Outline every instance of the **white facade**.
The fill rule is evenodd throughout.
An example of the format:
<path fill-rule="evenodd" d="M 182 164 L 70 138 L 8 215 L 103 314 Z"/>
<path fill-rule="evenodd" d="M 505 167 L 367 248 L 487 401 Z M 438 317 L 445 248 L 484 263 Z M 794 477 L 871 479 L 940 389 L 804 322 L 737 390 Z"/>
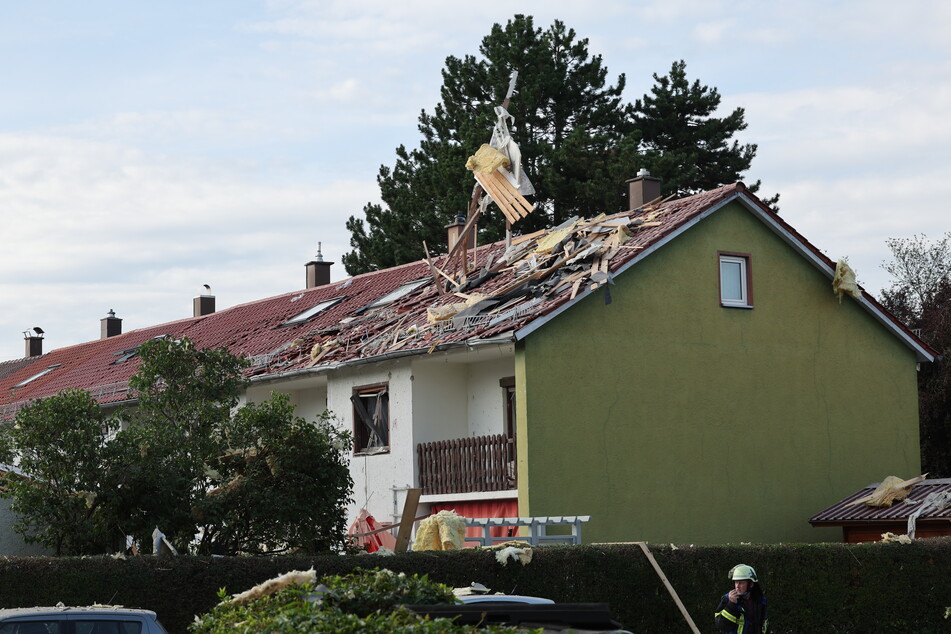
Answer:
<path fill-rule="evenodd" d="M 325 374 L 304 374 L 255 382 L 247 391 L 246 398 L 251 401 L 265 400 L 273 391 L 289 394 L 298 415 L 310 420 L 329 409 L 340 428 L 352 432 L 354 428 L 354 414 L 350 396 L 361 387 L 386 383 L 389 395 L 389 449 L 383 452 L 350 454 L 350 469 L 354 484 L 353 501 L 348 510 L 349 523 L 364 506 L 380 522 L 395 522 L 401 515 L 407 488 L 418 487 L 417 444 L 442 440 L 505 433 L 505 392 L 498 382 L 514 375 L 514 345 L 502 344 L 424 355 L 417 355 L 339 368 Z M 513 493 L 462 494 L 464 499 L 513 498 Z M 460 495 L 444 496 L 446 502 L 459 499 Z M 423 501 L 435 501 L 431 495 Z M 425 513 L 425 505 L 417 514 Z"/>

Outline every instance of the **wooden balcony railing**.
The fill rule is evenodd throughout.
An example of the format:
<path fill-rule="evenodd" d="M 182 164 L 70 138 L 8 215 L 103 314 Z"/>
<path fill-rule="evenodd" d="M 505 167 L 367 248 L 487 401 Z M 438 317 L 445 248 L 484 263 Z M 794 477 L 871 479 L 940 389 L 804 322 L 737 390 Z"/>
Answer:
<path fill-rule="evenodd" d="M 516 488 L 515 453 L 514 440 L 502 434 L 423 443 L 417 444 L 420 487 L 424 495 L 512 490 Z"/>

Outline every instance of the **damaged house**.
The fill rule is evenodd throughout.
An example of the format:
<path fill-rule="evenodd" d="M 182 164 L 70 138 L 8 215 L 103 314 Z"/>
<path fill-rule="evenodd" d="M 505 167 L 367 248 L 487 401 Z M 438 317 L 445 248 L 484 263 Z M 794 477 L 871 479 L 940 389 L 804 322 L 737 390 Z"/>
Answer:
<path fill-rule="evenodd" d="M 303 417 L 329 409 L 354 436 L 350 467 L 355 484 L 351 519 L 364 507 L 380 521 L 396 520 L 408 488 L 422 487 L 421 513 L 449 508 L 469 517 L 591 515 L 583 533 L 586 542 L 642 540 L 689 543 L 808 541 L 837 539 L 835 529 L 815 530 L 803 519 L 845 491 L 860 488 L 880 474 L 919 472 L 916 364 L 933 360 L 936 354 L 860 288 L 838 298 L 831 287 L 837 266 L 739 183 L 677 200 L 659 200 L 657 180 L 643 175 L 631 181 L 631 211 L 589 219 L 575 219 L 550 230 L 478 247 L 473 243 L 473 215 L 449 228 L 452 253 L 331 283 L 328 263 L 318 258 L 306 264 L 306 289 L 216 311 L 212 296 L 196 297 L 193 317 L 124 333 L 113 315 L 103 320 L 102 339 L 41 354 L 0 377 L 0 417 L 10 419 L 23 404 L 74 387 L 87 389 L 105 405 L 133 402 L 127 380 L 137 367 L 136 346 L 157 336 L 188 337 L 201 347 L 225 347 L 254 361 L 245 398 L 258 401 L 273 391 L 287 392 Z M 485 179 L 486 190 L 507 201 L 512 223 L 526 210 L 504 184 Z"/>

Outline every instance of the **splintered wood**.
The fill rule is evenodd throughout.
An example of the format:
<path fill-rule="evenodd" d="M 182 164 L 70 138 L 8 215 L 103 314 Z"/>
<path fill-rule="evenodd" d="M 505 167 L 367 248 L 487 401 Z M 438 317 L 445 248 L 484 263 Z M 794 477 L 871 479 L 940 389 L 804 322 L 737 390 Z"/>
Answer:
<path fill-rule="evenodd" d="M 534 210 L 534 205 L 528 202 L 511 183 L 501 170 L 505 168 L 499 168 L 487 174 L 476 171 L 472 172 L 476 179 L 482 187 L 491 197 L 508 221 L 513 224 L 521 218 L 525 217 Z"/>

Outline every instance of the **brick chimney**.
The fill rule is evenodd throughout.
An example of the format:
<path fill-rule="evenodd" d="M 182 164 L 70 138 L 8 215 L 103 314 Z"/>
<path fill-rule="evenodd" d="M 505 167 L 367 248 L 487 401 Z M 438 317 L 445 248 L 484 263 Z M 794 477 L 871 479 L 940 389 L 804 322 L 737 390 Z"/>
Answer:
<path fill-rule="evenodd" d="M 629 198 L 629 210 L 635 210 L 656 199 L 661 196 L 661 179 L 650 176 L 648 169 L 641 168 L 636 177 L 627 181 Z"/>
<path fill-rule="evenodd" d="M 44 331 L 39 327 L 35 327 L 24 332 L 25 350 L 25 357 L 28 358 L 43 356 L 42 347 Z"/>
<path fill-rule="evenodd" d="M 215 312 L 215 296 L 211 294 L 211 288 L 208 284 L 204 284 L 201 293 L 198 297 L 193 298 L 193 317 L 198 317 L 207 315 Z"/>
<path fill-rule="evenodd" d="M 110 309 L 106 316 L 100 320 L 101 326 L 101 339 L 112 337 L 122 333 L 122 319 L 116 317 L 114 310 Z"/>
<path fill-rule="evenodd" d="M 447 240 L 448 250 L 452 250 L 463 230 L 466 224 L 466 214 L 460 213 L 453 222 L 445 226 L 447 233 Z M 467 238 L 465 249 L 474 248 L 477 230 L 474 226 Z"/>
<path fill-rule="evenodd" d="M 308 289 L 330 284 L 330 268 L 333 262 L 324 262 L 321 250 L 321 243 L 318 241 L 318 250 L 317 254 L 313 260 L 305 264 L 306 278 L 306 288 Z"/>

